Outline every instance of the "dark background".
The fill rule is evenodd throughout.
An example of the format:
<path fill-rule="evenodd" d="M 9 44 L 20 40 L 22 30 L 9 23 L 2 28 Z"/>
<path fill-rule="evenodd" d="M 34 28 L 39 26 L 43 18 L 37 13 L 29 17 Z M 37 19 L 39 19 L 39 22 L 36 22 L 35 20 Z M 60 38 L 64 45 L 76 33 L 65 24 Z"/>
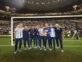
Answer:
<path fill-rule="evenodd" d="M 78 4 L 82 4 L 82 0 L 0 0 L 0 9 L 5 10 L 5 6 L 9 6 L 13 8 L 15 7 L 18 13 L 32 13 L 36 12 L 39 13 L 52 12 L 62 12 L 74 10 L 72 8 L 73 5 Z M 22 4 L 23 1 L 23 6 Z M 42 3 L 43 3 L 43 4 L 42 5 Z"/>

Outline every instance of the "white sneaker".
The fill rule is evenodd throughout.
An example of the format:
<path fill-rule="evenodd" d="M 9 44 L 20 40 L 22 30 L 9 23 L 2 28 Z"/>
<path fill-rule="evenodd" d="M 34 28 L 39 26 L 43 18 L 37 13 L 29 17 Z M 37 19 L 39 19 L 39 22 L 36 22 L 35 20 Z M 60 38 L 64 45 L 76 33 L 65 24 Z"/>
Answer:
<path fill-rule="evenodd" d="M 43 47 L 44 49 L 46 48 L 44 47 Z"/>
<path fill-rule="evenodd" d="M 16 50 L 14 53 L 15 54 L 17 54 Z"/>
<path fill-rule="evenodd" d="M 52 51 L 51 47 L 50 49 L 49 47 L 49 51 Z"/>
<path fill-rule="evenodd" d="M 37 48 L 35 45 L 34 48 Z"/>
<path fill-rule="evenodd" d="M 61 50 L 62 54 L 64 51 L 65 50 Z"/>
<path fill-rule="evenodd" d="M 17 50 L 20 52 L 22 52 L 22 50 Z"/>
<path fill-rule="evenodd" d="M 29 46 L 28 50 L 32 49 L 30 48 Z"/>
<path fill-rule="evenodd" d="M 46 51 L 46 48 L 43 50 Z"/>
<path fill-rule="evenodd" d="M 56 47 L 56 49 L 60 48 L 61 47 Z"/>
<path fill-rule="evenodd" d="M 42 50 L 42 48 L 39 49 Z"/>
<path fill-rule="evenodd" d="M 24 50 L 27 50 L 27 48 L 24 48 Z"/>
<path fill-rule="evenodd" d="M 32 49 L 32 47 L 29 47 L 28 50 Z"/>
<path fill-rule="evenodd" d="M 32 47 L 29 48 L 32 49 Z"/>
<path fill-rule="evenodd" d="M 40 46 L 37 47 L 40 48 Z"/>

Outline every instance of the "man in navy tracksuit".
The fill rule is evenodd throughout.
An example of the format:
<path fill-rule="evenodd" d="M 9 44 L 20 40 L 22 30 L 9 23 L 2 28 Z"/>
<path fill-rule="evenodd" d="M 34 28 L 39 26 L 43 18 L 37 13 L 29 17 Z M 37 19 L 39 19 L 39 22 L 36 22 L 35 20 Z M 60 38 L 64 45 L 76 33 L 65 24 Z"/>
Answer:
<path fill-rule="evenodd" d="M 61 52 L 64 52 L 63 48 L 62 35 L 62 29 L 59 24 L 56 24 L 54 28 L 55 28 L 56 40 L 57 44 L 59 39 L 60 42 Z M 59 46 L 59 45 L 58 44 L 58 46 Z"/>
<path fill-rule="evenodd" d="M 46 51 L 46 43 L 48 39 L 49 48 L 50 46 L 50 40 L 49 42 L 50 38 L 50 31 L 51 31 L 48 25 L 48 23 L 45 23 L 44 34 L 43 44 L 44 46 L 44 51 Z"/>
<path fill-rule="evenodd" d="M 39 26 L 37 24 L 35 30 L 34 28 L 34 32 L 35 44 L 35 48 L 39 47 L 39 44 L 38 46 L 39 42 L 39 31 L 38 30 Z"/>
<path fill-rule="evenodd" d="M 34 46 L 35 44 L 34 33 L 34 26 L 33 26 L 29 29 L 30 37 L 29 35 L 30 39 L 29 41 L 30 43 L 30 50 L 32 47 L 32 41 L 34 41 Z"/>
<path fill-rule="evenodd" d="M 28 48 L 30 48 L 29 37 L 29 33 L 28 26 L 25 26 L 23 31 L 23 35 L 24 45 L 24 50 L 26 50 L 26 41 L 28 41 Z"/>

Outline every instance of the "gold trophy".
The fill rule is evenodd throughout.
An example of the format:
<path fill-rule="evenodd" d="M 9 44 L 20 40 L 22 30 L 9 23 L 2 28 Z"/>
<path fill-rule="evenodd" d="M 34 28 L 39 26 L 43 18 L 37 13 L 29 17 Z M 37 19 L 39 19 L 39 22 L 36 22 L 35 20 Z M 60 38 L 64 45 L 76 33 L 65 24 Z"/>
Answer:
<path fill-rule="evenodd" d="M 45 30 L 44 31 L 44 36 L 47 36 L 47 32 L 49 31 Z"/>

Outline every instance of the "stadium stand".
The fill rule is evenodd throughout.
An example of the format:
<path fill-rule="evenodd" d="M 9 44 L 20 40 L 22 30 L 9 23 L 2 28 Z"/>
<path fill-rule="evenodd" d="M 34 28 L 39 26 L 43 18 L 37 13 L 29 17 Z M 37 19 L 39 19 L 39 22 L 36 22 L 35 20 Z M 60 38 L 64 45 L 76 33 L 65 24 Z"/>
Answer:
<path fill-rule="evenodd" d="M 57 23 L 61 25 L 64 30 L 65 36 L 66 37 L 71 37 L 73 34 L 73 32 L 76 28 L 76 24 L 73 19 L 67 19 L 63 18 L 65 19 L 21 19 L 23 20 L 19 19 L 15 19 L 14 22 L 14 29 L 17 25 L 17 24 L 21 22 L 26 25 L 31 26 L 33 25 L 34 26 L 38 24 L 40 25 L 41 24 L 47 23 L 52 24 L 53 24 L 53 25 Z M 82 27 L 82 22 L 80 23 L 79 23 L 77 27 L 79 32 L 80 36 L 82 36 L 82 29 L 81 25 Z M 81 21 L 82 19 L 78 20 Z M 71 36 L 66 36 L 69 35 Z M 75 19 L 75 21 L 76 21 L 76 20 Z"/>
<path fill-rule="evenodd" d="M 10 35 L 11 33 L 10 34 L 11 29 L 9 21 L 4 22 L 6 21 L 0 21 L 0 35 Z"/>

